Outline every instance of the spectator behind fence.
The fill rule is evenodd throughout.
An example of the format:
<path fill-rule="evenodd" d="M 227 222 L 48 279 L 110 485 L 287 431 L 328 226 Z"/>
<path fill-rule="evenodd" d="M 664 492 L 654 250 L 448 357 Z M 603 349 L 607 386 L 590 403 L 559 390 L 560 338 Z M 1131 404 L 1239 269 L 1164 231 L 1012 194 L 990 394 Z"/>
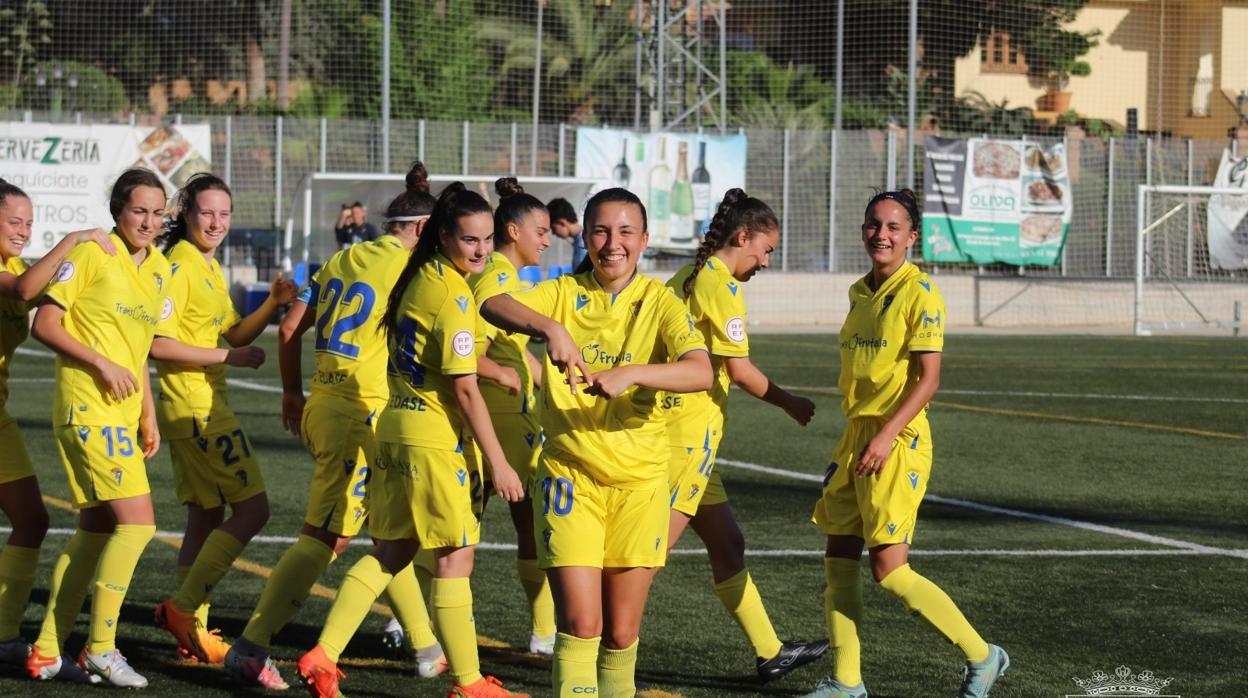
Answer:
<path fill-rule="evenodd" d="M 336 239 L 340 249 L 345 249 L 355 244 L 375 240 L 380 234 L 377 228 L 367 221 L 367 207 L 359 201 L 352 204 L 343 204 L 337 221 L 334 228 Z"/>
<path fill-rule="evenodd" d="M 556 198 L 549 202 L 548 207 L 551 224 L 551 232 L 558 237 L 569 241 L 572 246 L 572 268 L 577 268 L 586 257 L 587 252 L 576 210 L 569 201 L 563 198 Z"/>

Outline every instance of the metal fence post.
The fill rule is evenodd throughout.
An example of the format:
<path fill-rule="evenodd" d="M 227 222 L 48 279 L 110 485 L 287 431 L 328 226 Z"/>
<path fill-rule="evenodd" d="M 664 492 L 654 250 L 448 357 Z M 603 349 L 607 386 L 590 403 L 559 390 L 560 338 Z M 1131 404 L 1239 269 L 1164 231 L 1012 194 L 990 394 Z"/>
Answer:
<path fill-rule="evenodd" d="M 829 186 L 829 227 L 827 269 L 830 273 L 836 270 L 836 242 L 837 220 L 837 175 L 839 130 L 833 129 L 830 133 L 830 163 Z"/>
<path fill-rule="evenodd" d="M 917 83 L 918 17 L 918 0 L 910 0 L 909 17 L 909 35 L 907 119 L 907 140 L 906 155 L 907 159 L 906 174 L 907 188 L 914 190 L 915 164 L 914 160 L 915 146 L 915 123 L 917 108 Z"/>
<path fill-rule="evenodd" d="M 462 174 L 467 175 L 469 170 L 470 148 L 470 123 L 467 119 L 462 122 Z"/>
<path fill-rule="evenodd" d="M 542 53 L 544 0 L 537 0 L 536 46 L 533 83 L 532 116 L 531 175 L 536 177 L 537 169 L 538 144 L 540 127 L 540 104 Z M 515 127 L 513 122 L 513 153 L 512 174 L 515 173 L 514 151 Z"/>
<path fill-rule="evenodd" d="M 382 173 L 389 173 L 390 169 L 391 115 L 391 0 L 382 0 L 382 93 L 382 109 L 381 130 L 382 152 L 381 165 Z"/>
<path fill-rule="evenodd" d="M 1067 257 L 1068 245 L 1064 243 L 1062 246 L 1061 265 L 1061 276 L 1067 276 Z M 1063 156 L 1067 162 L 1070 162 L 1070 149 L 1068 137 L 1064 134 L 1062 139 L 1063 151 Z M 1071 196 L 1072 211 L 1073 209 L 1073 193 Z"/>
<path fill-rule="evenodd" d="M 510 126 L 510 153 L 509 174 L 513 176 L 517 175 L 517 142 L 518 128 L 517 123 L 513 121 Z"/>
<path fill-rule="evenodd" d="M 1112 277 L 1113 224 L 1114 218 L 1115 161 L 1116 141 L 1111 136 L 1108 140 L 1107 175 L 1106 216 L 1105 277 Z"/>
<path fill-rule="evenodd" d="M 887 135 L 887 144 L 886 155 L 887 159 L 886 170 L 886 191 L 892 191 L 897 189 L 897 169 L 896 165 L 897 149 L 897 137 L 896 130 L 889 128 Z"/>
<path fill-rule="evenodd" d="M 1192 273 L 1194 250 L 1193 229 L 1195 224 L 1194 203 L 1193 197 L 1189 194 L 1187 198 L 1187 224 L 1186 247 L 1186 263 L 1185 268 L 1186 276 L 1190 277 Z M 1193 141 L 1189 138 L 1186 142 L 1186 158 L 1187 172 L 1186 183 L 1189 187 L 1194 185 L 1194 162 Z"/>
<path fill-rule="evenodd" d="M 425 154 L 426 132 L 426 122 L 424 119 L 420 119 L 418 123 L 418 159 L 424 162 L 426 156 Z"/>
<path fill-rule="evenodd" d="M 321 117 L 319 121 L 319 171 L 323 173 L 327 171 L 327 162 L 328 140 L 327 134 L 328 130 L 327 118 Z"/>
<path fill-rule="evenodd" d="M 283 237 L 281 233 L 282 227 L 281 215 L 282 211 L 283 167 L 283 140 L 284 122 L 282 114 L 275 117 L 275 164 L 274 187 L 274 218 L 275 240 L 274 259 L 275 263 L 283 261 L 282 254 Z"/>
<path fill-rule="evenodd" d="M 791 131 L 786 128 L 783 135 L 783 151 L 782 156 L 783 160 L 782 223 L 782 230 L 789 232 L 790 187 L 790 157 Z M 788 239 L 792 236 L 787 234 L 781 237 L 781 271 L 788 271 L 788 252 L 789 248 Z"/>
<path fill-rule="evenodd" d="M 559 123 L 558 148 L 559 148 L 558 163 L 558 176 L 562 177 L 565 176 L 566 152 L 566 123 Z"/>
<path fill-rule="evenodd" d="M 1142 315 L 1143 293 L 1145 239 L 1144 231 L 1146 214 L 1145 190 L 1148 185 L 1137 187 L 1137 223 L 1134 236 L 1136 240 L 1136 250 L 1134 292 L 1134 334 L 1140 337 L 1143 333 Z"/>
<path fill-rule="evenodd" d="M 225 137 L 224 152 L 224 160 L 222 168 L 223 179 L 229 186 L 232 176 L 232 115 L 226 115 L 224 122 Z M 234 281 L 234 272 L 232 264 L 231 245 L 226 243 L 224 249 L 222 261 L 227 270 L 228 283 L 232 286 Z"/>

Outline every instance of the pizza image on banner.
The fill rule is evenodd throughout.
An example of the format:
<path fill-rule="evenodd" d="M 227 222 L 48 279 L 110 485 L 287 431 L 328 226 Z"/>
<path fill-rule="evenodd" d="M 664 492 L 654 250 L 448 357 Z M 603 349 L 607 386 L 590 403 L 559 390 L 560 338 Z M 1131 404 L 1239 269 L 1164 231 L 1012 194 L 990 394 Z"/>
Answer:
<path fill-rule="evenodd" d="M 1046 147 L 1029 142 L 985 139 L 952 139 L 930 136 L 925 139 L 924 211 L 922 226 L 923 259 L 935 262 L 1005 263 L 1016 265 L 1053 265 L 1059 260 L 1071 217 L 1072 199 L 1062 144 Z"/>

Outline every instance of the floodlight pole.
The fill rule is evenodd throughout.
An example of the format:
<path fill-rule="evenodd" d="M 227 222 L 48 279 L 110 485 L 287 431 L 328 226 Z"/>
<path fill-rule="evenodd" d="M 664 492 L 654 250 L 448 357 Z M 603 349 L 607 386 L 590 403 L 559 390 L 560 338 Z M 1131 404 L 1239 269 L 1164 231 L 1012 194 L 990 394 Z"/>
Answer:
<path fill-rule="evenodd" d="M 391 97 L 391 0 L 383 0 L 382 5 L 383 22 L 382 33 L 382 127 L 382 173 L 390 173 L 390 133 Z"/>

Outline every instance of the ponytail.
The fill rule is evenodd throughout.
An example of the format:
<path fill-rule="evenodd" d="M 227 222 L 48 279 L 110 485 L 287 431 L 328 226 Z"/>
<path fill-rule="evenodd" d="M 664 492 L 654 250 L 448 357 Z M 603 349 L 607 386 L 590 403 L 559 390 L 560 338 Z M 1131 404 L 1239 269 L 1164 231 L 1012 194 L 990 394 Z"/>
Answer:
<path fill-rule="evenodd" d="M 233 205 L 231 192 L 224 180 L 209 172 L 201 172 L 193 175 L 175 196 L 174 200 L 175 216 L 167 227 L 167 231 L 162 237 L 161 244 L 165 253 L 169 253 L 177 243 L 189 237 L 189 217 L 198 207 L 197 196 L 203 192 L 213 190 L 223 191 L 231 200 L 231 210 Z"/>
<path fill-rule="evenodd" d="M 384 329 L 389 337 L 397 337 L 399 313 L 405 291 L 419 270 L 435 256 L 444 237 L 449 238 L 455 233 L 462 218 L 480 213 L 492 213 L 488 203 L 478 194 L 468 189 L 460 182 L 454 182 L 447 186 L 441 193 L 433 207 L 424 231 L 418 239 L 416 245 L 390 293 L 385 313 L 381 322 Z"/>
<path fill-rule="evenodd" d="M 385 225 L 388 233 L 393 233 L 404 224 L 431 214 L 437 200 L 431 195 L 428 172 L 422 162 L 414 161 L 405 177 L 405 191 L 392 200 L 385 210 Z"/>
<path fill-rule="evenodd" d="M 777 217 L 770 207 L 762 200 L 748 196 L 741 188 L 733 188 L 726 192 L 709 224 L 708 232 L 698 247 L 693 264 L 693 269 L 683 283 L 683 290 L 686 297 L 691 294 L 698 274 L 712 255 L 727 245 L 731 239 L 738 231 L 745 229 L 750 238 L 759 233 L 779 228 Z"/>
<path fill-rule="evenodd" d="M 547 211 L 547 207 L 539 200 L 526 192 L 515 177 L 503 177 L 496 180 L 495 189 L 501 201 L 494 213 L 494 240 L 496 249 L 512 244 L 515 240 L 506 233 L 509 225 L 519 226 L 527 215 L 536 210 Z"/>

